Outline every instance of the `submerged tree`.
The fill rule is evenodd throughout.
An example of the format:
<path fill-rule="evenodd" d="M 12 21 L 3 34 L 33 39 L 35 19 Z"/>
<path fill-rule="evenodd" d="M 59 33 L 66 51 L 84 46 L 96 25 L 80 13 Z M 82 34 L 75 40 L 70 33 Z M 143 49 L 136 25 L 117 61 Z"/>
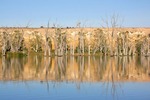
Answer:
<path fill-rule="evenodd" d="M 10 43 L 11 47 L 11 52 L 16 52 L 23 51 L 25 47 L 24 42 L 24 31 L 22 30 L 23 31 L 15 30 L 14 32 L 10 34 L 10 41 L 11 45 Z"/>
<path fill-rule="evenodd" d="M 11 49 L 10 46 L 9 33 L 6 31 L 2 33 L 2 55 L 5 56 L 7 51 L 9 51 Z"/>
<path fill-rule="evenodd" d="M 78 32 L 74 31 L 69 34 L 68 35 L 68 39 L 67 39 L 70 51 L 70 55 L 75 55 L 76 45 L 78 41 L 77 40 L 77 36 Z"/>
<path fill-rule="evenodd" d="M 86 34 L 87 43 L 88 47 L 88 55 L 92 54 L 91 53 L 91 44 L 92 40 L 91 42 L 92 38 L 91 40 L 92 34 L 93 33 L 89 32 Z"/>
<path fill-rule="evenodd" d="M 60 56 L 67 55 L 69 49 L 71 55 L 77 55 L 75 54 L 81 55 L 85 55 L 86 52 L 89 55 L 93 54 L 94 56 L 98 51 L 98 55 L 99 54 L 114 56 L 128 56 L 137 54 L 140 55 L 149 56 L 150 52 L 149 50 L 150 46 L 149 42 L 150 42 L 149 38 L 150 36 L 144 33 L 145 32 L 141 32 L 135 31 L 137 32 L 123 31 L 125 30 L 118 26 L 118 16 L 114 15 L 115 16 L 112 16 L 110 20 L 105 20 L 106 27 L 102 28 L 94 29 L 85 29 L 80 27 L 80 23 L 79 22 L 76 29 L 69 29 L 67 30 L 62 28 L 56 27 L 50 30 L 49 27 L 49 22 L 47 28 L 45 28 L 45 34 L 42 33 L 41 29 L 36 31 L 33 31 L 33 29 L 29 30 L 25 32 L 24 31 L 23 29 L 9 29 L 3 30 L 0 35 L 0 39 L 1 43 L 2 55 L 6 55 L 7 52 L 13 52 L 11 53 L 18 52 L 23 52 L 27 50 L 37 52 L 37 53 L 42 51 L 43 50 L 45 56 L 50 56 L 53 54 L 53 50 L 55 55 L 56 56 Z"/>
<path fill-rule="evenodd" d="M 66 38 L 66 32 L 62 32 L 61 28 L 56 28 L 55 31 L 54 38 L 53 36 L 54 41 L 55 51 L 55 55 L 59 56 L 63 56 L 65 53 L 67 49 L 66 46 L 67 48 L 66 44 L 67 46 L 66 41 L 67 43 Z"/>
<path fill-rule="evenodd" d="M 106 39 L 107 35 L 108 34 L 104 33 L 104 31 L 100 29 L 96 29 L 98 30 L 95 30 L 93 35 L 94 37 L 94 39 L 93 44 L 94 42 L 93 47 L 93 55 L 95 55 L 95 54 L 98 50 L 102 53 L 106 55 L 107 53 L 107 47 L 108 49 L 107 41 L 107 37 Z"/>
<path fill-rule="evenodd" d="M 15 30 L 12 30 L 8 29 L 10 30 L 6 30 L 1 34 L 2 48 L 2 55 L 6 55 L 7 50 L 8 51 L 13 53 L 16 52 L 21 52 L 26 53 L 24 52 L 26 49 L 24 41 L 24 32 L 22 28 L 21 32 L 19 29 Z"/>
<path fill-rule="evenodd" d="M 78 37 L 78 54 L 80 55 L 84 55 L 84 50 L 85 52 L 84 48 L 85 50 L 85 33 L 83 32 L 83 28 L 80 27 L 81 23 L 79 23 L 81 22 L 77 23 L 77 27 L 79 28 Z"/>
<path fill-rule="evenodd" d="M 79 55 L 84 55 L 84 50 L 85 46 L 84 48 L 85 43 L 84 34 L 82 30 L 77 34 L 79 34 L 79 38 L 78 39 L 79 43 L 78 50 Z"/>
<path fill-rule="evenodd" d="M 52 46 L 52 37 L 50 33 L 49 32 L 49 24 L 48 22 L 48 26 L 45 33 L 45 47 L 44 51 L 45 49 L 44 53 L 45 57 L 48 53 L 48 56 L 51 56 Z"/>
<path fill-rule="evenodd" d="M 127 32 L 119 32 L 117 35 L 117 49 L 118 47 L 117 51 L 117 55 L 129 55 L 129 33 Z"/>
<path fill-rule="evenodd" d="M 146 35 L 143 41 L 142 48 L 141 46 L 142 51 L 141 49 L 143 55 L 145 56 L 149 56 L 150 54 L 150 49 L 149 51 L 150 47 L 150 41 L 149 37 L 150 39 L 150 34 Z"/>
<path fill-rule="evenodd" d="M 117 37 L 118 29 L 120 29 L 119 20 L 119 19 L 118 15 L 114 14 L 110 19 L 104 20 L 102 21 L 104 22 L 106 26 L 104 28 L 108 29 L 107 30 L 107 34 L 109 45 L 108 43 L 109 46 L 110 56 L 114 56 L 117 55 Z"/>
<path fill-rule="evenodd" d="M 42 51 L 42 37 L 41 33 L 37 32 L 39 31 L 34 31 L 31 33 L 30 42 L 30 49 L 34 51 L 34 52 L 38 52 Z"/>

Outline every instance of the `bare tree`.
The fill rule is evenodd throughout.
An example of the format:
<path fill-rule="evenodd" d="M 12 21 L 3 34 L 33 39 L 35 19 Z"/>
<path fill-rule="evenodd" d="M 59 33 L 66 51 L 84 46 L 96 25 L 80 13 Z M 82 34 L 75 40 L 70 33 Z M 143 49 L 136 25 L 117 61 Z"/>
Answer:
<path fill-rule="evenodd" d="M 55 34 L 53 38 L 54 39 L 55 51 L 55 55 L 59 56 L 63 56 L 65 53 L 67 49 L 66 46 L 67 45 L 66 42 L 66 32 L 62 32 L 61 28 L 56 28 L 55 30 Z"/>
<path fill-rule="evenodd" d="M 105 20 L 102 21 L 106 24 L 106 27 L 103 27 L 107 29 L 108 35 L 109 39 L 108 37 L 109 45 L 110 55 L 113 56 L 117 54 L 117 34 L 118 30 L 120 27 L 119 23 L 119 19 L 118 15 L 114 14 L 110 19 L 109 21 L 109 19 Z"/>
<path fill-rule="evenodd" d="M 119 32 L 117 35 L 117 47 L 118 47 L 117 51 L 117 55 L 124 55 L 125 56 L 129 54 L 128 52 L 129 50 L 129 35 L 128 31 L 126 32 Z"/>
<path fill-rule="evenodd" d="M 10 41 L 11 45 L 10 43 L 11 47 L 11 52 L 18 52 L 23 51 L 24 47 L 24 31 L 22 30 L 23 31 L 16 30 L 11 33 L 10 34 Z"/>
<path fill-rule="evenodd" d="M 150 44 L 149 41 L 150 43 L 149 38 L 149 33 L 147 36 L 146 34 L 143 40 L 142 46 L 141 47 L 141 51 L 142 55 L 147 56 L 145 57 L 149 56 L 150 53 L 149 48 Z"/>
<path fill-rule="evenodd" d="M 76 40 L 77 32 L 71 32 L 70 37 L 69 36 L 70 42 L 69 40 L 70 44 L 70 54 L 73 55 L 75 54 L 75 46 Z"/>
<path fill-rule="evenodd" d="M 90 32 L 89 31 L 86 35 L 87 40 L 88 44 L 87 42 L 88 46 L 88 55 L 90 55 L 91 51 L 91 39 L 92 33 Z"/>
<path fill-rule="evenodd" d="M 83 30 L 84 29 L 80 27 L 81 23 L 78 23 L 77 26 L 80 30 L 78 34 L 79 37 L 78 38 L 79 43 L 78 50 L 79 55 L 84 55 L 84 50 L 85 40 L 85 36 Z"/>
<path fill-rule="evenodd" d="M 106 35 L 102 29 L 97 29 L 94 31 L 93 38 L 94 36 L 93 44 L 94 42 L 93 47 L 93 55 L 95 55 L 95 54 L 98 50 L 102 53 L 103 51 L 106 56 L 107 51 L 108 43 L 106 42 L 110 40 L 107 40 L 106 36 L 107 38 L 107 33 Z"/>
<path fill-rule="evenodd" d="M 45 48 L 44 55 L 46 56 L 48 52 L 48 56 L 51 56 L 52 44 L 52 39 L 51 41 L 52 37 L 50 33 L 49 35 L 49 21 L 47 27 L 45 34 L 45 41 L 46 39 L 45 44 Z"/>
<path fill-rule="evenodd" d="M 31 34 L 30 40 L 29 43 L 30 41 L 30 46 L 31 50 L 35 51 L 33 52 L 38 52 L 42 51 L 42 37 L 41 33 L 37 31 L 33 31 Z"/>
<path fill-rule="evenodd" d="M 7 51 L 10 50 L 10 47 L 9 34 L 7 30 L 3 32 L 2 35 L 2 55 L 5 56 Z"/>

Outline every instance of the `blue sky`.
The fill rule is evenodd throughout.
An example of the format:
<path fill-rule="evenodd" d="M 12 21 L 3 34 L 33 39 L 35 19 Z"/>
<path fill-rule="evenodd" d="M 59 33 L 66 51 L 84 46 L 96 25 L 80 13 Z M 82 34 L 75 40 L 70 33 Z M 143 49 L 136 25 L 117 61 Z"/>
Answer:
<path fill-rule="evenodd" d="M 49 19 L 51 25 L 53 25 L 53 23 L 59 24 L 61 26 L 76 26 L 76 23 L 80 21 L 80 22 L 85 24 L 87 27 L 91 26 L 95 27 L 96 26 L 98 27 L 102 25 L 102 20 L 100 19 L 104 18 L 109 17 L 115 14 L 119 15 L 119 19 L 123 19 L 123 26 L 126 27 L 150 27 L 150 0 L 0 0 L 0 26 L 26 26 L 28 22 L 30 26 L 31 27 L 35 27 L 46 26 L 46 25 Z"/>

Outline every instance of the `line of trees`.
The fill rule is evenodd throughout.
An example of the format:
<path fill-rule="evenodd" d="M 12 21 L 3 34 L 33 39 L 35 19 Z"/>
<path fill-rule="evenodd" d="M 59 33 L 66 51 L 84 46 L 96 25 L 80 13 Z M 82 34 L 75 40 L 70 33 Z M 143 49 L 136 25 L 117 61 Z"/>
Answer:
<path fill-rule="evenodd" d="M 71 32 L 66 29 L 56 28 L 52 29 L 54 30 L 49 32 L 50 28 L 45 28 L 45 33 L 41 33 L 37 31 L 33 31 L 35 30 L 29 32 L 25 31 L 22 29 L 11 30 L 7 29 L 3 30 L 0 35 L 2 55 L 6 55 L 7 52 L 13 52 L 11 53 L 17 52 L 21 52 L 27 54 L 32 51 L 38 53 L 43 51 L 45 56 L 49 56 L 56 55 L 54 56 L 73 55 L 93 55 L 100 54 L 114 56 L 122 56 L 133 55 L 137 54 L 140 55 L 149 56 L 150 51 L 149 50 L 149 46 L 150 38 L 149 40 L 150 35 L 143 32 L 139 32 L 121 31 L 114 31 L 114 29 L 106 30 L 108 29 L 100 28 L 96 29 L 93 31 L 88 31 L 83 28 L 79 28 Z"/>

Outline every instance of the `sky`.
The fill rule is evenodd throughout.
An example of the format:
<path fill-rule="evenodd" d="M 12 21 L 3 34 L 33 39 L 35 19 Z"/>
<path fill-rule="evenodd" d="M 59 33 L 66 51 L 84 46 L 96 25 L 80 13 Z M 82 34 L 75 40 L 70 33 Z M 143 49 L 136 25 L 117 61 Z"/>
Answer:
<path fill-rule="evenodd" d="M 47 26 L 48 21 L 52 27 L 54 23 L 55 24 L 64 27 L 69 26 L 74 27 L 79 22 L 81 22 L 81 25 L 88 27 L 99 27 L 103 25 L 104 24 L 102 20 L 102 19 L 107 20 L 111 18 L 114 14 L 118 16 L 119 20 L 118 24 L 119 23 L 120 23 L 122 27 L 150 27 L 150 0 L 0 0 L 0 27 L 6 27 L 4 26 L 11 27 L 16 27 L 21 26 L 21 27 L 25 26 L 34 27 Z"/>

